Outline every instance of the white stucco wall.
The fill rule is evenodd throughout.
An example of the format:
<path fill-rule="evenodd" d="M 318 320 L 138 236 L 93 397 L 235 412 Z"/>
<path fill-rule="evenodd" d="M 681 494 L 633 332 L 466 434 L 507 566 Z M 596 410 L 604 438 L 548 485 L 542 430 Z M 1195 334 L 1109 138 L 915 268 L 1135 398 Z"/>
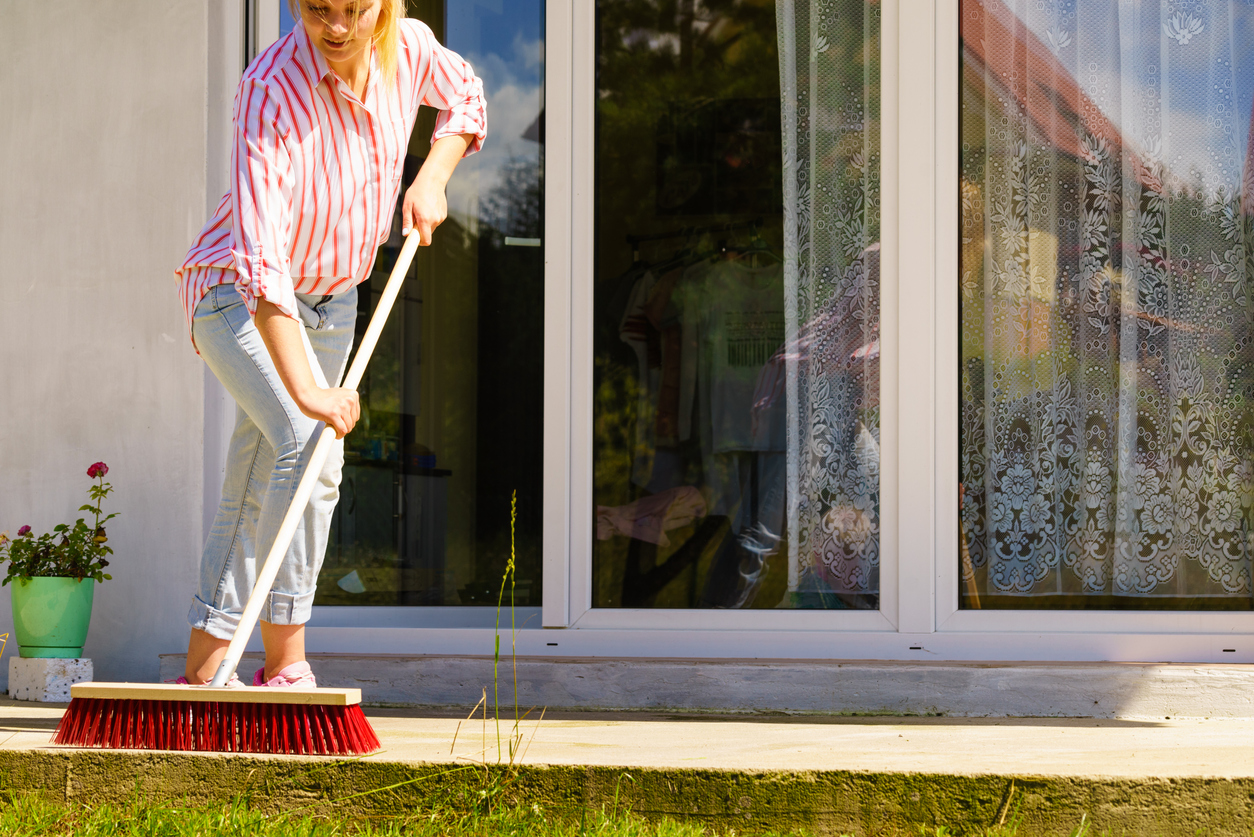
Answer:
<path fill-rule="evenodd" d="M 116 492 L 107 507 L 122 514 L 109 528 L 114 580 L 99 586 L 85 653 L 95 660 L 96 679 L 156 679 L 159 653 L 186 649 L 186 610 L 197 570 L 205 498 L 204 369 L 188 343 L 171 273 L 207 214 L 206 170 L 212 94 L 210 44 L 218 0 L 46 0 L 36 4 L 5 4 L 5 29 L 18 34 L 0 53 L 0 330 L 0 531 L 30 523 L 37 531 L 74 519 L 86 496 L 88 464 L 103 459 Z M 0 594 L 0 634 L 12 628 L 8 588 Z M 8 675 L 6 659 L 0 663 L 0 686 Z M 4 656 L 17 652 L 11 641 Z"/>

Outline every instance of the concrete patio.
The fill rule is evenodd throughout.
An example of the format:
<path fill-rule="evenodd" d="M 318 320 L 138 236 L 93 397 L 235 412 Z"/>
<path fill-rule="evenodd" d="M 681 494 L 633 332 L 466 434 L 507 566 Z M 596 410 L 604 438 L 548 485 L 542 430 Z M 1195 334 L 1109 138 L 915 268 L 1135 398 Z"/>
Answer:
<path fill-rule="evenodd" d="M 1141 720 L 723 715 L 563 712 L 528 718 L 522 725 L 524 751 L 510 769 L 508 751 L 498 757 L 494 723 L 462 711 L 419 709 L 367 709 L 385 750 L 365 759 L 343 760 L 84 750 L 56 747 L 48 742 L 64 706 L 0 701 L 0 790 L 36 790 L 64 802 L 123 799 L 138 791 L 156 798 L 207 802 L 247 793 L 255 806 L 333 808 L 360 816 L 381 816 L 438 802 L 457 804 L 486 781 L 508 788 L 509 799 L 569 817 L 616 804 L 648 817 L 691 817 L 739 834 L 804 827 L 820 834 L 919 834 L 918 826 L 944 824 L 960 833 L 1020 813 L 1020 834 L 1069 834 L 1085 816 L 1096 834 L 1249 834 L 1254 827 L 1254 720 L 1173 719 Z M 502 720 L 503 739 L 511 724 Z"/>

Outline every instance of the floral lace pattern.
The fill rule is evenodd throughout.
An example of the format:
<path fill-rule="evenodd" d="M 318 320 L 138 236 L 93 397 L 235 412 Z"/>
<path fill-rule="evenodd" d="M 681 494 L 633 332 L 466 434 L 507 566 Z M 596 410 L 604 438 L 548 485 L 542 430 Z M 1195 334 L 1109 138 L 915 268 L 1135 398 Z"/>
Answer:
<path fill-rule="evenodd" d="M 816 573 L 835 593 L 866 597 L 878 595 L 880 518 L 879 509 L 879 71 L 880 5 L 866 0 L 781 0 L 777 4 L 783 105 L 786 343 L 777 360 L 784 364 L 787 390 L 789 515 L 793 583 L 803 573 Z M 868 597 L 853 606 L 873 606 Z"/>
<path fill-rule="evenodd" d="M 1002 595 L 1096 595 L 1211 599 L 1251 595 L 1251 522 L 1254 511 L 1254 304 L 1248 280 L 1254 270 L 1254 227 L 1242 209 L 1242 158 L 1234 92 L 1235 67 L 1251 50 L 1240 24 L 1254 22 L 1245 4 L 1226 0 L 1103 4 L 963 0 L 961 473 L 965 489 L 962 524 L 972 560 L 962 570 L 982 593 Z"/>

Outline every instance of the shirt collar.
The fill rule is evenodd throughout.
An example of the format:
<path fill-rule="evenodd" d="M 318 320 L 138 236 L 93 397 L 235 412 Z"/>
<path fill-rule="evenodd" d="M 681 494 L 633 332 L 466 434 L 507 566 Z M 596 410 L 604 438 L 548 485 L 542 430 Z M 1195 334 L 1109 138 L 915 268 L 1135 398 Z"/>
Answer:
<path fill-rule="evenodd" d="M 295 28 L 297 42 L 294 54 L 295 59 L 314 81 L 315 86 L 319 83 L 331 72 L 331 68 L 322 54 L 312 43 L 302 24 L 298 24 Z"/>
<path fill-rule="evenodd" d="M 295 59 L 314 81 L 315 86 L 328 77 L 332 77 L 331 84 L 340 86 L 343 95 L 351 100 L 356 101 L 356 97 L 332 70 L 324 55 L 314 46 L 303 26 L 299 23 L 295 28 L 297 44 L 294 54 Z M 365 101 L 361 104 L 371 111 L 372 92 L 378 83 L 380 72 L 376 51 L 371 50 L 371 67 L 365 95 Z"/>

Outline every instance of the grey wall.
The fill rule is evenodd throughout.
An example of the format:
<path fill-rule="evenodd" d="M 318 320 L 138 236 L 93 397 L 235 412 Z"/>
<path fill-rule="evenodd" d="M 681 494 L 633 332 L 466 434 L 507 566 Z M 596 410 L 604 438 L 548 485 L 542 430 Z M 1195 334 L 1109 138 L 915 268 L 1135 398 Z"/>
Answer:
<path fill-rule="evenodd" d="M 225 0 L 93 0 L 47 0 L 5 6 L 6 31 L 25 33 L 0 51 L 0 317 L 0 532 L 26 524 L 42 530 L 77 517 L 89 483 L 84 470 L 95 460 L 107 461 L 116 493 L 107 507 L 122 514 L 109 528 L 114 580 L 99 586 L 85 654 L 94 659 L 97 679 L 156 679 L 159 653 L 185 650 L 187 604 L 196 573 L 203 526 L 206 387 L 202 365 L 188 343 L 172 273 L 221 192 L 221 153 L 222 87 L 239 74 L 221 48 L 237 25 L 238 3 Z M 8 589 L 0 593 L 0 633 L 12 629 Z M 1 685 L 16 643 L 10 642 L 0 666 Z M 214 170 L 215 195 L 207 194 L 207 167 Z"/>

